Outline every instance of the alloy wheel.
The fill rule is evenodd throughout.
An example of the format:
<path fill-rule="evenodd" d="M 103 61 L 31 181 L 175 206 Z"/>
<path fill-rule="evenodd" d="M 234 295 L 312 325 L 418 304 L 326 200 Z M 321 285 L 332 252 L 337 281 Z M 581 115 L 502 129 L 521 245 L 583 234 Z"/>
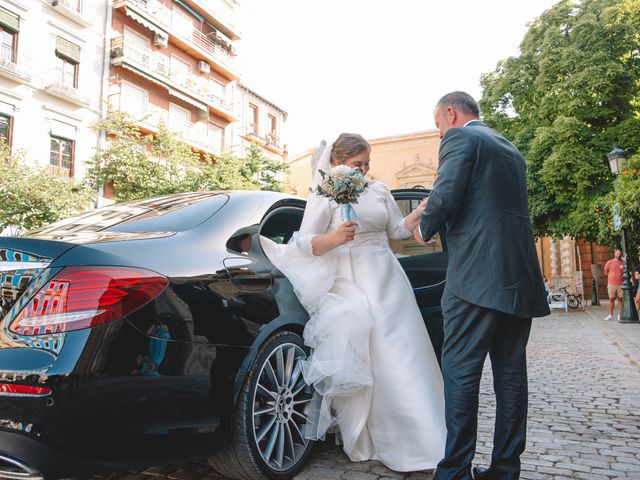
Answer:
<path fill-rule="evenodd" d="M 292 343 L 286 343 L 276 346 L 261 367 L 253 398 L 253 432 L 255 441 L 263 461 L 274 471 L 285 471 L 295 466 L 305 453 L 309 441 L 304 436 L 303 432 L 308 420 L 308 412 L 312 396 L 312 387 L 308 386 L 303 378 L 301 362 L 308 357 L 301 347 Z"/>

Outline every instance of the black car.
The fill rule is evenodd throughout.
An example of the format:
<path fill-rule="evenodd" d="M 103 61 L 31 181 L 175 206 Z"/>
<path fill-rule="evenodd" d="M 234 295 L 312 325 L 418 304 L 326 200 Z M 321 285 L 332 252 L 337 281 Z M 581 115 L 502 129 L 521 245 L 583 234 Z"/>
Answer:
<path fill-rule="evenodd" d="M 303 434 L 311 391 L 301 376 L 300 361 L 308 356 L 301 335 L 308 316 L 295 297 L 290 283 L 270 262 L 261 248 L 260 235 L 284 244 L 300 226 L 306 201 L 289 195 L 258 191 L 178 194 L 114 205 L 69 218 L 21 237 L 0 237 L 0 478 L 50 478 L 151 466 L 193 458 L 208 458 L 220 472 L 231 477 L 285 479 L 300 471 L 312 447 Z M 424 247 L 413 240 L 390 242 L 412 283 L 437 352 L 442 338 L 440 301 L 445 279 L 446 251 L 440 240 Z M 426 190 L 401 190 L 393 192 L 402 210 L 407 213 L 429 194 Z"/>

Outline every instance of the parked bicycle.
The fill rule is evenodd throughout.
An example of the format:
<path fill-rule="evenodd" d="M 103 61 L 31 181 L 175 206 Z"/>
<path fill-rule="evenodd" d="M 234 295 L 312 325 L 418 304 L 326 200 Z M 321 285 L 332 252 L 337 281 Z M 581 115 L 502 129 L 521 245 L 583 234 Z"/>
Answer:
<path fill-rule="evenodd" d="M 562 303 L 566 302 L 569 308 L 573 309 L 578 308 L 582 305 L 582 296 L 574 294 L 568 291 L 568 285 L 559 288 L 557 292 L 552 292 L 548 295 L 548 299 L 549 303 Z"/>

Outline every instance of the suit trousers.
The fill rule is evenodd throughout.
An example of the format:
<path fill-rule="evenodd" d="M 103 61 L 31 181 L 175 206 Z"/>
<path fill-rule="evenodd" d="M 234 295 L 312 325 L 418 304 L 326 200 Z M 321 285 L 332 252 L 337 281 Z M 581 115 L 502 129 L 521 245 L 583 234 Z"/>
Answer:
<path fill-rule="evenodd" d="M 446 427 L 448 431 L 444 457 L 438 465 L 435 480 L 471 479 L 471 463 L 475 454 L 480 381 L 486 356 L 490 356 L 496 400 L 496 415 L 492 459 L 487 479 L 518 479 L 520 472 L 520 456 L 525 449 L 528 396 L 526 361 L 526 349 L 531 327 L 531 320 L 468 303 L 445 291 L 442 300 L 444 327 L 444 341 L 442 355 L 442 366 L 444 382 Z"/>

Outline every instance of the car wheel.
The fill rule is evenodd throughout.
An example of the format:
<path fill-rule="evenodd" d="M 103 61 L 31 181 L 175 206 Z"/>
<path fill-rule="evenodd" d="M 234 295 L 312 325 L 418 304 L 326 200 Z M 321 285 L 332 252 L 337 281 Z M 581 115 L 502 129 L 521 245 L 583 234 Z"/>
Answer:
<path fill-rule="evenodd" d="M 265 479 L 274 480 L 289 479 L 300 471 L 312 449 L 313 443 L 305 438 L 303 434 L 312 397 L 312 388 L 304 382 L 300 363 L 308 358 L 301 336 L 284 330 L 267 340 L 260 349 L 241 390 L 234 415 L 232 440 L 222 452 L 210 459 L 211 465 L 224 475 L 243 480 Z"/>

